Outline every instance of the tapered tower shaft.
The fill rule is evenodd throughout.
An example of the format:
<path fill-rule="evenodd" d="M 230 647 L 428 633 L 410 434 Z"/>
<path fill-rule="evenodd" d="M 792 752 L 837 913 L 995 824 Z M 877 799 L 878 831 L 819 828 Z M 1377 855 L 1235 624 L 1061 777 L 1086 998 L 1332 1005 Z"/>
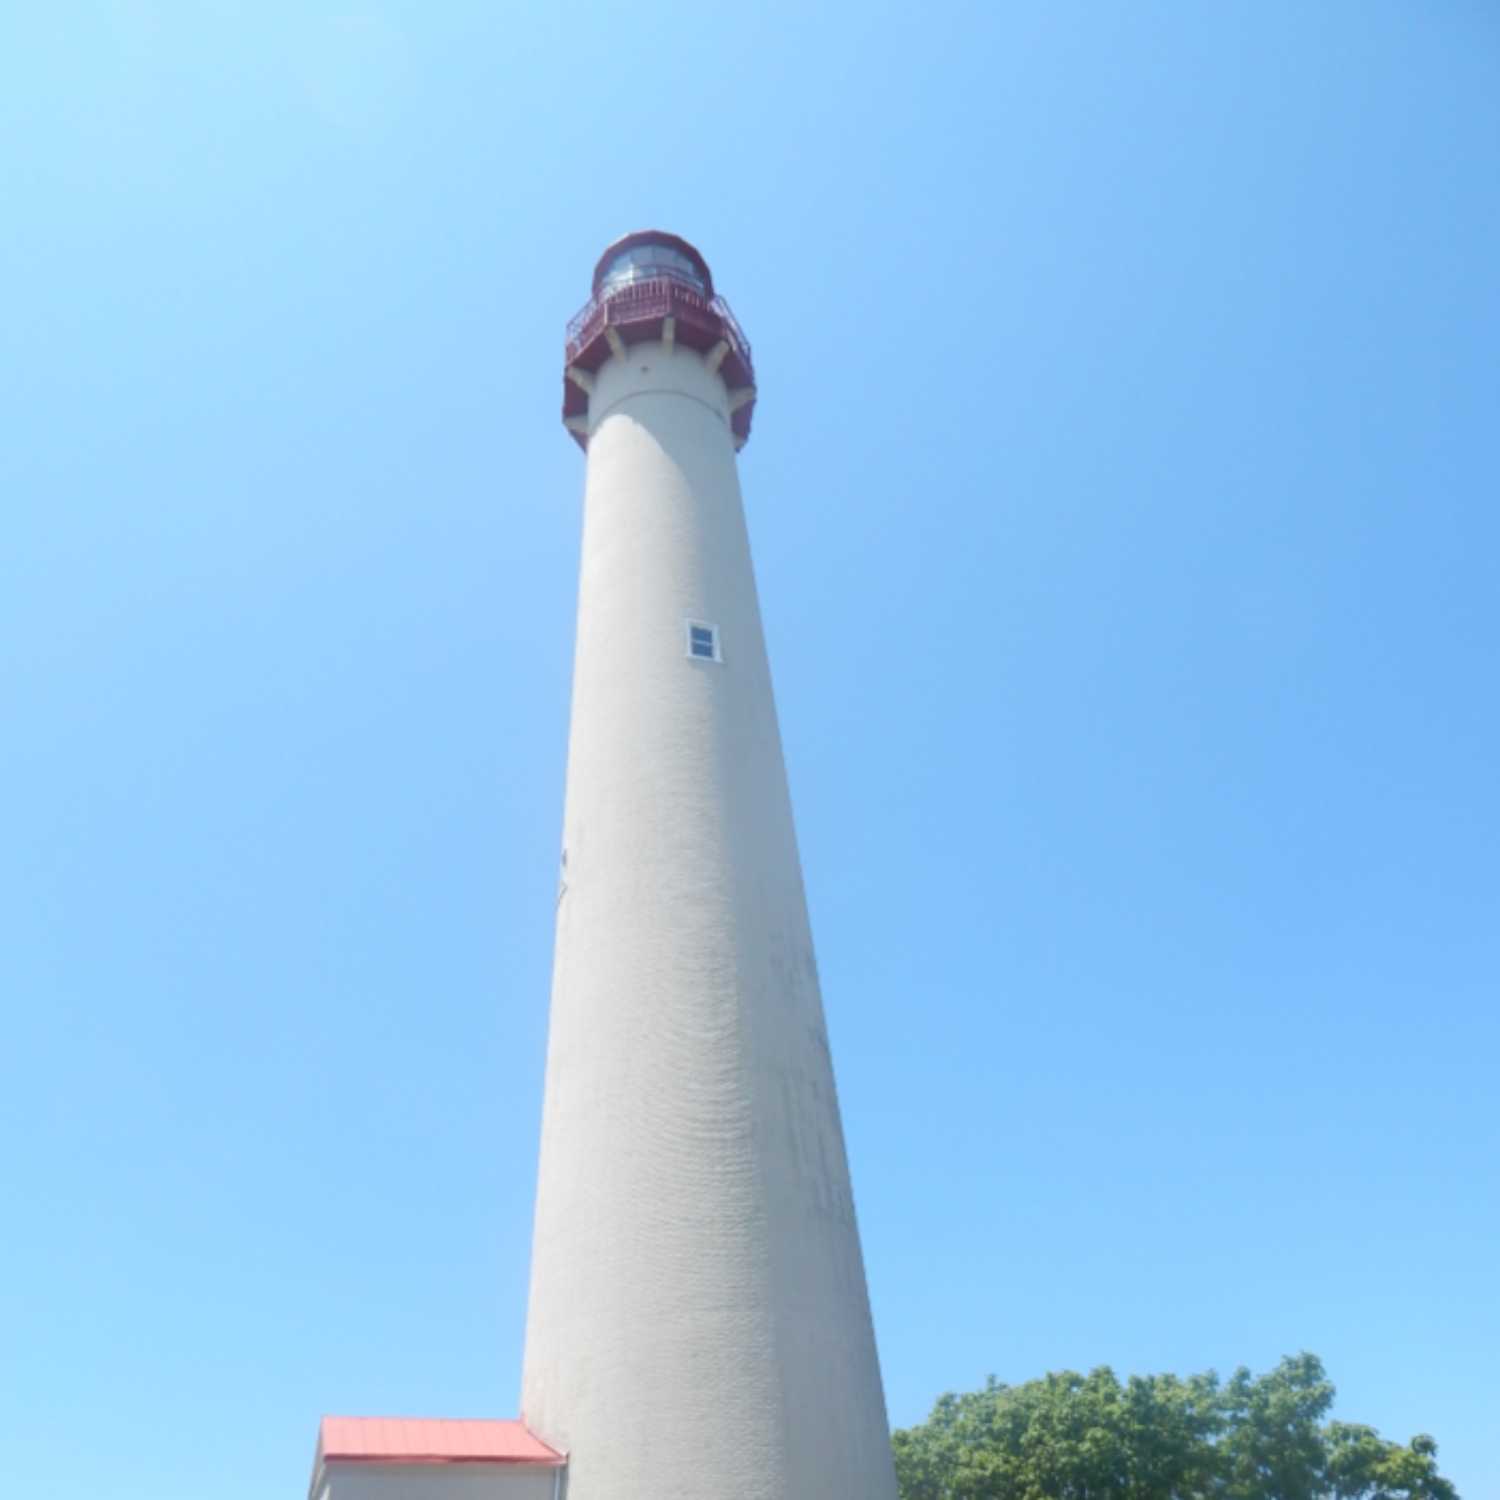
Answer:
<path fill-rule="evenodd" d="M 543 1440 L 569 1454 L 569 1500 L 883 1500 L 895 1495 L 884 1405 L 800 868 L 736 467 L 754 396 L 749 351 L 691 246 L 653 233 L 624 240 L 601 260 L 593 301 L 571 331 L 569 425 L 587 448 L 584 530 L 560 894 L 523 1392 L 523 1418 Z"/>

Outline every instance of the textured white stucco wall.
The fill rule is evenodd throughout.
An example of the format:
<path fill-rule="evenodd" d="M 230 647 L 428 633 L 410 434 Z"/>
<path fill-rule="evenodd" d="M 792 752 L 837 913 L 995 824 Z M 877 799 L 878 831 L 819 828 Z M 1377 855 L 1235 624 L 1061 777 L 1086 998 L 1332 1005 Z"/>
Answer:
<path fill-rule="evenodd" d="M 643 344 L 600 368 L 591 397 L 580 599 L 557 938 L 523 1392 L 523 1418 L 548 1444 L 569 1452 L 568 1500 L 887 1500 L 895 1495 L 884 1403 L 723 383 L 693 351 Z M 690 618 L 719 626 L 723 663 L 689 659 L 683 623 Z"/>

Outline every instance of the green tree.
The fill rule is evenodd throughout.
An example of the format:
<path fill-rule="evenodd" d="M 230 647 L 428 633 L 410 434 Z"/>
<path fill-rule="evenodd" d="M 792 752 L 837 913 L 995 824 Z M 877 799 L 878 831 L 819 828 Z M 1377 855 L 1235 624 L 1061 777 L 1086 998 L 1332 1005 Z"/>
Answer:
<path fill-rule="evenodd" d="M 1122 1384 L 1107 1366 L 1084 1376 L 1067 1371 L 1011 1388 L 990 1379 L 981 1391 L 941 1396 L 926 1423 L 894 1433 L 893 1445 L 902 1500 L 1458 1500 L 1455 1489 L 1438 1473 L 1433 1439 L 1419 1435 L 1406 1447 L 1382 1440 L 1372 1428 L 1326 1420 L 1335 1394 L 1319 1359 L 1302 1353 L 1257 1378 L 1242 1368 L 1223 1384 L 1212 1372 L 1181 1379 L 1172 1375 L 1133 1377 Z"/>
<path fill-rule="evenodd" d="M 1317 1357 L 1306 1353 L 1282 1360 L 1274 1370 L 1257 1378 L 1242 1366 L 1222 1388 L 1221 1404 L 1225 1425 L 1217 1450 L 1221 1463 L 1222 1494 L 1226 1500 L 1318 1500 L 1326 1494 L 1324 1440 L 1321 1425 L 1333 1403 L 1335 1392 Z"/>
<path fill-rule="evenodd" d="M 1337 1500 L 1458 1500 L 1456 1488 L 1439 1474 L 1436 1461 L 1437 1444 L 1430 1436 L 1418 1435 L 1406 1446 L 1382 1440 L 1371 1427 L 1335 1422 L 1325 1430 L 1327 1494 Z"/>

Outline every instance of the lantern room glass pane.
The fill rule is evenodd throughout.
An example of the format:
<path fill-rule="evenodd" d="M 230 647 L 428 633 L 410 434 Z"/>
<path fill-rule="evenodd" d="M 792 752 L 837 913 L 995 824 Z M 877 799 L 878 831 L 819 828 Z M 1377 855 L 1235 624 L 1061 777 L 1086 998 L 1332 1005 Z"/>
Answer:
<path fill-rule="evenodd" d="M 601 292 L 608 292 L 636 281 L 663 277 L 686 285 L 706 296 L 707 290 L 701 275 L 691 259 L 676 249 L 666 245 L 647 243 L 625 248 L 610 261 L 601 282 Z"/>

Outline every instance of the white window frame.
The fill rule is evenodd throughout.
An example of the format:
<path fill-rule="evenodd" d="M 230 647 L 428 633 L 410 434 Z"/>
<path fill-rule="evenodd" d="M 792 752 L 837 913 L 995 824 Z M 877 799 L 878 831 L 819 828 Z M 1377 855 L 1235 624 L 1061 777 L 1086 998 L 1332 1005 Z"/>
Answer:
<path fill-rule="evenodd" d="M 684 630 L 685 654 L 692 660 L 706 662 L 723 663 L 721 635 L 719 628 L 716 624 L 698 619 L 686 619 Z M 713 647 L 713 656 L 706 656 L 694 650 L 693 633 L 694 629 L 709 631 Z"/>

